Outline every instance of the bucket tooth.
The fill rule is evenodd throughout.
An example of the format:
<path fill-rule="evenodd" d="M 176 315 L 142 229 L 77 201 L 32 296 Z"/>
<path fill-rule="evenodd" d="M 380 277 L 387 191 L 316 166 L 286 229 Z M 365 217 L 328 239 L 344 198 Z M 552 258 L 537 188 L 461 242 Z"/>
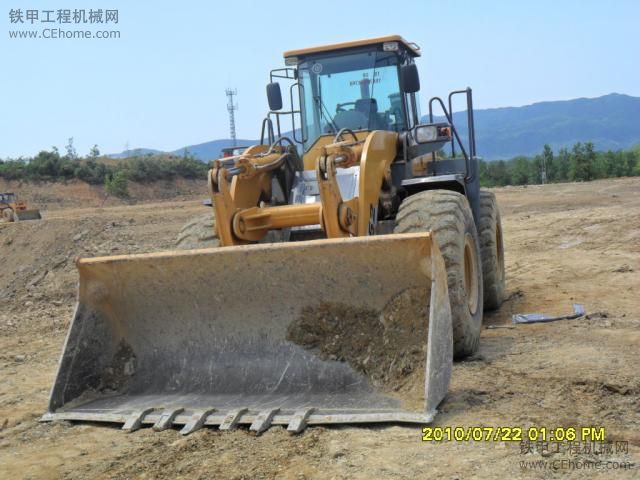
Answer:
<path fill-rule="evenodd" d="M 121 429 L 129 433 L 133 432 L 141 428 L 144 417 L 155 410 L 154 408 L 148 408 L 132 413 L 128 418 Z"/>
<path fill-rule="evenodd" d="M 187 435 L 194 432 L 198 430 L 203 426 L 206 421 L 208 416 L 215 412 L 215 409 L 211 409 L 203 410 L 195 412 L 192 414 L 189 420 L 180 431 L 180 435 Z"/>
<path fill-rule="evenodd" d="M 291 433 L 299 433 L 305 429 L 307 425 L 307 420 L 314 410 L 312 407 L 307 409 L 299 410 L 294 413 L 291 420 L 288 425 L 287 431 Z"/>
<path fill-rule="evenodd" d="M 259 434 L 267 430 L 271 425 L 271 423 L 275 415 L 280 411 L 279 407 L 274 409 L 266 410 L 259 412 L 259 413 L 253 422 L 250 427 L 250 431 L 252 431 Z"/>
<path fill-rule="evenodd" d="M 176 417 L 178 415 L 184 411 L 184 407 L 171 410 L 165 410 L 157 421 L 152 427 L 154 431 L 159 432 L 171 428 Z"/>
<path fill-rule="evenodd" d="M 244 414 L 248 412 L 248 408 L 242 408 L 230 412 L 226 415 L 224 419 L 219 428 L 224 431 L 227 430 L 232 430 L 236 428 L 241 418 Z"/>

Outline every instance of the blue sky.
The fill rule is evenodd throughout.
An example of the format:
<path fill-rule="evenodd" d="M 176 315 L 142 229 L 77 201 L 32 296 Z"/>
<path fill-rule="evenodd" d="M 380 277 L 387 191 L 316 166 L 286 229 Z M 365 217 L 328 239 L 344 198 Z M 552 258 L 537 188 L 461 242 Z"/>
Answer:
<path fill-rule="evenodd" d="M 238 89 L 237 137 L 256 138 L 267 107 L 264 91 L 270 68 L 282 66 L 282 51 L 294 48 L 397 33 L 420 45 L 424 54 L 419 61 L 423 112 L 427 96 L 442 95 L 453 89 L 472 86 L 476 108 L 526 105 L 538 101 L 600 96 L 614 91 L 640 97 L 640 2 L 634 0 L 588 1 L 434 1 L 324 0 L 311 10 L 309 2 L 236 0 L 224 3 L 193 0 L 173 1 L 69 0 L 4 0 L 0 18 L 0 158 L 32 155 L 54 145 L 61 148 L 72 135 L 78 152 L 85 155 L 96 142 L 103 153 L 119 152 L 127 145 L 167 150 L 228 136 L 225 87 L 232 86 Z M 9 39 L 9 30 L 28 30 L 30 26 L 10 24 L 9 9 L 38 10 L 75 9 L 118 9 L 119 23 L 90 30 L 118 29 L 120 39 Z M 35 23 L 37 30 L 50 26 Z"/>

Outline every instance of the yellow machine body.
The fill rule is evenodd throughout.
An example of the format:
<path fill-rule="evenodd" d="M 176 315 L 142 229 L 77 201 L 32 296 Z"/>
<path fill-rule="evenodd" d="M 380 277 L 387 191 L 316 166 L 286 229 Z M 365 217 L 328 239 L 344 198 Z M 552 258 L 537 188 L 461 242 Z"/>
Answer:
<path fill-rule="evenodd" d="M 228 429 L 244 423 L 257 433 L 277 423 L 296 433 L 309 424 L 379 422 L 430 422 L 447 391 L 452 367 L 452 329 L 445 263 L 431 233 L 373 235 L 376 211 L 392 187 L 391 166 L 398 156 L 399 132 L 367 129 L 320 136 L 302 158 L 282 143 L 251 146 L 238 155 L 216 160 L 208 178 L 220 248 L 83 259 L 77 263 L 80 278 L 78 304 L 67 338 L 45 420 L 65 419 L 122 423 L 129 432 L 148 424 L 159 430 L 178 424 L 186 434 L 208 424 Z M 286 165 L 316 177 L 319 196 L 317 203 L 273 203 L 274 177 Z M 270 231 L 317 225 L 326 239 L 262 244 Z M 359 168 L 359 180 L 354 197 L 344 199 L 336 179 L 340 169 Z M 403 41 L 400 36 L 369 41 Z"/>

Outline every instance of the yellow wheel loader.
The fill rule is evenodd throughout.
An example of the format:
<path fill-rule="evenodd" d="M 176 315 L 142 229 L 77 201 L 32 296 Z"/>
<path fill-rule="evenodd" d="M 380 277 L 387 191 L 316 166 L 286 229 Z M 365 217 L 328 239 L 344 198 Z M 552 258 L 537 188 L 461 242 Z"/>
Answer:
<path fill-rule="evenodd" d="M 35 208 L 29 208 L 27 203 L 17 200 L 15 193 L 8 193 L 0 193 L 0 221 L 8 222 L 12 222 L 30 220 L 37 220 L 42 218 L 39 209 Z"/>
<path fill-rule="evenodd" d="M 216 161 L 208 176 L 212 213 L 190 222 L 179 236 L 177 251 L 85 259 L 77 261 L 80 278 L 78 302 L 44 420 L 64 419 L 121 423 L 128 432 L 148 425 L 157 430 L 178 426 L 185 435 L 206 425 L 228 430 L 242 424 L 259 433 L 276 424 L 298 433 L 308 425 L 381 422 L 431 422 L 448 389 L 453 359 L 473 354 L 478 347 L 483 305 L 499 307 L 505 283 L 500 221 L 493 195 L 479 190 L 471 89 L 451 93 L 447 103 L 436 96 L 430 102 L 427 122 L 420 115 L 418 105 L 419 80 L 415 62 L 420 48 L 397 35 L 285 52 L 285 68 L 272 70 L 266 92 L 270 110 L 262 124 L 261 143 Z M 466 142 L 453 124 L 452 102 L 458 94 L 466 99 Z M 284 109 L 281 82 L 288 90 L 288 107 Z M 292 125 L 288 134 L 280 130 L 287 119 Z M 434 105 L 443 111 L 435 118 Z"/>

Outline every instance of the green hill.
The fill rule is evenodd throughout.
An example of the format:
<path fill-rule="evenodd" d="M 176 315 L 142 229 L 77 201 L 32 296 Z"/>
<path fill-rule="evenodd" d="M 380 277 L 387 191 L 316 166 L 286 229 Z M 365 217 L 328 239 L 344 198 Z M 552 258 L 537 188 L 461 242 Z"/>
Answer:
<path fill-rule="evenodd" d="M 548 144 L 556 151 L 561 147 L 571 148 L 577 142 L 593 142 L 596 149 L 602 151 L 624 149 L 640 143 L 640 98 L 613 93 L 597 98 L 582 98 L 564 101 L 550 101 L 519 107 L 476 109 L 475 114 L 477 149 L 478 154 L 487 160 L 506 159 L 519 155 L 533 155 L 541 152 L 544 144 Z M 232 146 L 231 139 L 218 139 L 199 144 L 182 147 L 170 152 L 180 155 L 187 151 L 196 158 L 203 161 L 208 161 L 219 157 L 222 148 Z M 462 135 L 466 138 L 466 112 L 456 112 L 454 116 L 454 121 Z M 134 152 L 138 155 L 160 152 L 150 149 L 139 149 L 110 156 L 117 157 L 125 157 Z M 238 145 L 250 145 L 256 140 L 238 140 Z"/>
<path fill-rule="evenodd" d="M 488 160 L 511 158 L 518 155 L 533 155 L 541 152 L 544 144 L 549 144 L 555 152 L 561 147 L 571 148 L 577 142 L 593 142 L 597 150 L 615 150 L 628 148 L 640 142 L 640 98 L 615 93 L 596 98 L 542 102 L 520 107 L 481 109 L 475 110 L 476 138 L 478 155 Z M 467 133 L 465 112 L 456 112 L 454 116 L 454 123 L 465 138 Z"/>

